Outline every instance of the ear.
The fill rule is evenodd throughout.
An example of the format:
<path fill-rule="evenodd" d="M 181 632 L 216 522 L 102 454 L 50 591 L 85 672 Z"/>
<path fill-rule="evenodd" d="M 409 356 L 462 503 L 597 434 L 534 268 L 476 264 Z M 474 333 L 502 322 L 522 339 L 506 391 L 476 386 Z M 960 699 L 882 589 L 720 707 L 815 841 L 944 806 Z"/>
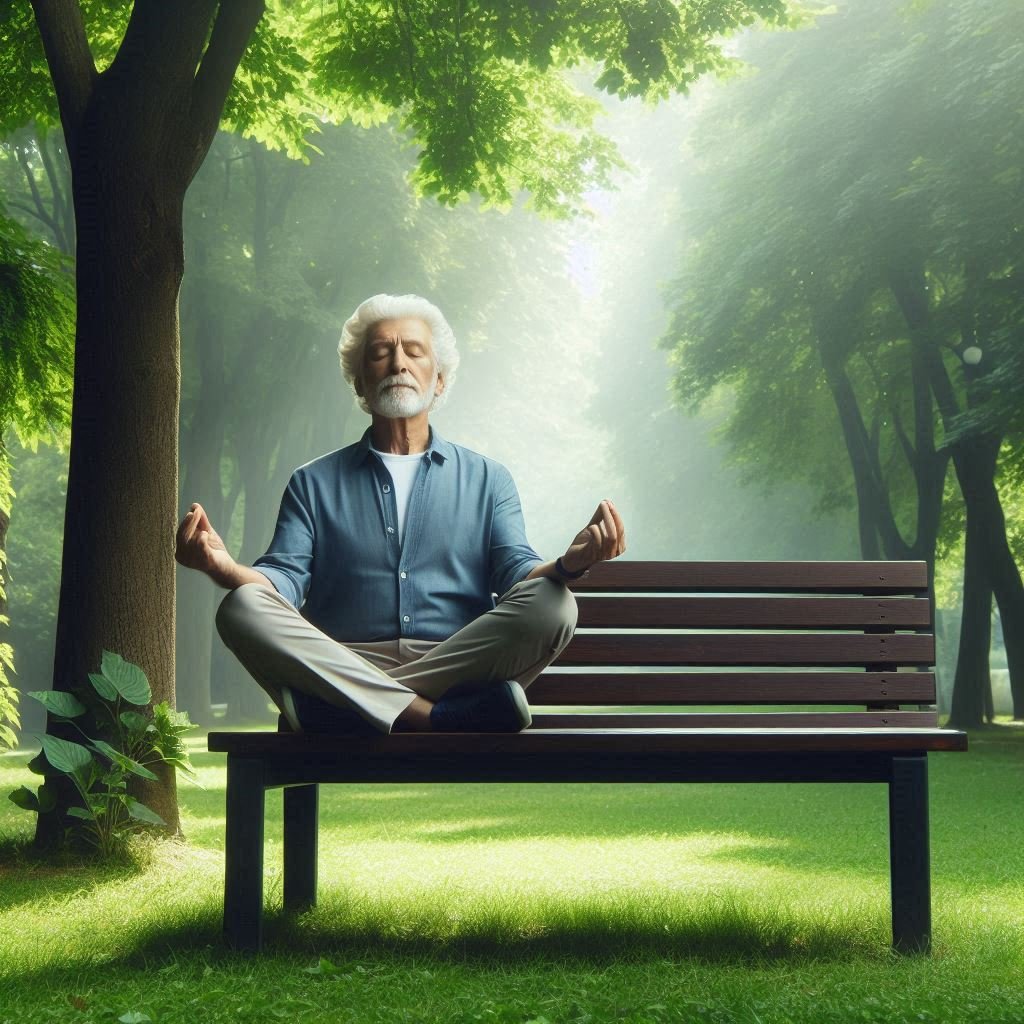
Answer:
<path fill-rule="evenodd" d="M 439 396 L 443 392 L 445 385 L 445 381 L 443 376 L 439 374 L 438 377 L 437 383 L 435 387 L 435 395 Z"/>

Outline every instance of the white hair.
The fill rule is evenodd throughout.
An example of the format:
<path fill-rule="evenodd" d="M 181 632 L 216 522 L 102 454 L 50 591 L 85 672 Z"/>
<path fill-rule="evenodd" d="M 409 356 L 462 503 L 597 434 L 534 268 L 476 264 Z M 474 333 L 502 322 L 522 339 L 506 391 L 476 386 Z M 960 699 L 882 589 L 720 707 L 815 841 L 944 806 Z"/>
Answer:
<path fill-rule="evenodd" d="M 437 371 L 444 381 L 444 389 L 440 395 L 435 397 L 429 409 L 440 408 L 447 399 L 453 385 L 459 360 L 454 333 L 440 310 L 426 299 L 412 294 L 397 296 L 382 293 L 371 297 L 360 304 L 344 325 L 338 348 L 341 369 L 346 382 L 355 391 L 355 384 L 362 372 L 365 342 L 370 328 L 380 321 L 413 317 L 423 320 L 429 326 Z M 366 397 L 356 395 L 362 411 L 369 413 L 370 409 Z"/>

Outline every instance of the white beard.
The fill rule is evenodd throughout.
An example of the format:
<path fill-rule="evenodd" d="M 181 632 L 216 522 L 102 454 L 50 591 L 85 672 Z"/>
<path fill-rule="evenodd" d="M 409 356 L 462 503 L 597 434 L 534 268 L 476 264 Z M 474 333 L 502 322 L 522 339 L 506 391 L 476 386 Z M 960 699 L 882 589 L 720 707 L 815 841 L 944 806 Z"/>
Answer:
<path fill-rule="evenodd" d="M 381 382 L 377 389 L 377 393 L 368 401 L 371 411 L 388 418 L 396 419 L 413 417 L 428 409 L 433 402 L 439 372 L 435 369 L 429 386 L 424 393 L 418 391 L 414 381 L 407 377 L 403 380 L 410 386 L 393 386 L 404 379 L 400 376 L 390 377 Z"/>

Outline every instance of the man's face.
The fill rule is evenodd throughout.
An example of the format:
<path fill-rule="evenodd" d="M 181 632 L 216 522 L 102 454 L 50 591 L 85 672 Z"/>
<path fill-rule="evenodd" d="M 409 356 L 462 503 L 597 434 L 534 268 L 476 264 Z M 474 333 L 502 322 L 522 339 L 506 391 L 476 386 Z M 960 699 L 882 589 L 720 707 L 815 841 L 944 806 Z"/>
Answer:
<path fill-rule="evenodd" d="M 379 321 L 369 329 L 364 350 L 363 372 L 359 393 L 365 397 L 372 412 L 390 418 L 410 418 L 430 408 L 435 396 L 444 388 L 437 372 L 429 326 L 422 319 L 411 317 Z"/>

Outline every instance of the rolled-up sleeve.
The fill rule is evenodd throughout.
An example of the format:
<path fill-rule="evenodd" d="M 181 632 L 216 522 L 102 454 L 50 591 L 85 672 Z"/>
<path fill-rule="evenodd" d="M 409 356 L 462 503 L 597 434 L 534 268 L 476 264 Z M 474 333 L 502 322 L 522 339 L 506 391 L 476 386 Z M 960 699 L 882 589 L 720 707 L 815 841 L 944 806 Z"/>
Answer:
<path fill-rule="evenodd" d="M 509 589 L 528 575 L 531 570 L 544 561 L 527 541 L 523 514 L 519 494 L 510 473 L 502 467 L 503 471 L 496 485 L 490 549 L 490 584 L 493 592 L 500 597 Z"/>
<path fill-rule="evenodd" d="M 314 523 L 305 474 L 297 469 L 291 476 L 283 496 L 272 542 L 267 552 L 253 563 L 253 567 L 265 575 L 282 595 L 298 609 L 304 601 L 310 585 L 315 537 Z"/>

